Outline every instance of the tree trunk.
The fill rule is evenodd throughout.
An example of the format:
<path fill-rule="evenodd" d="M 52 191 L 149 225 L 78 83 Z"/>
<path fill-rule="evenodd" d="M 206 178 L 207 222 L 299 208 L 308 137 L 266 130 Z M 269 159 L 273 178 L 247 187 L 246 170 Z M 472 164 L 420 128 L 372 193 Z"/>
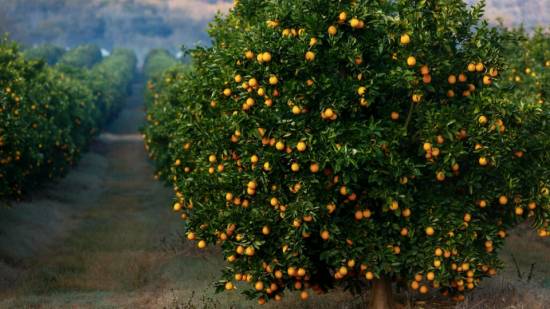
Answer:
<path fill-rule="evenodd" d="M 368 308 L 371 309 L 395 309 L 395 304 L 393 300 L 392 286 L 392 282 L 388 279 L 384 277 L 379 278 L 381 279 L 375 279 L 373 282 L 373 286 L 371 291 L 371 295 Z"/>

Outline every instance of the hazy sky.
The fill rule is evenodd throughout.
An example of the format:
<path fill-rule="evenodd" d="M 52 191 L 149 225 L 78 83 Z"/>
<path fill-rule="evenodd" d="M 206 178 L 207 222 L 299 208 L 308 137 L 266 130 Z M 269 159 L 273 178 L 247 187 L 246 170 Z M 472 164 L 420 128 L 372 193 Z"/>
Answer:
<path fill-rule="evenodd" d="M 190 18 L 197 20 L 206 19 L 210 19 L 214 16 L 216 12 L 221 11 L 225 11 L 229 10 L 232 6 L 232 2 L 229 2 L 221 0 L 212 1 L 198 0 L 149 0 L 148 2 L 156 3 L 161 2 L 167 2 L 171 9 L 180 9 L 184 11 L 188 14 Z"/>

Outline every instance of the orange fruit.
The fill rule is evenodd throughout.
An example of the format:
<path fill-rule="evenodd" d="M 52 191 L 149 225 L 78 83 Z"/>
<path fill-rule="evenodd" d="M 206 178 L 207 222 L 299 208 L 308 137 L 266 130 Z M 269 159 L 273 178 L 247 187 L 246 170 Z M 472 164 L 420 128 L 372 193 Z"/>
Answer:
<path fill-rule="evenodd" d="M 206 247 L 206 242 L 204 240 L 200 240 L 197 244 L 197 247 L 200 249 L 202 249 Z"/>
<path fill-rule="evenodd" d="M 314 61 L 315 60 L 315 56 L 316 56 L 314 52 L 310 51 L 307 51 L 305 55 L 305 59 L 310 62 Z"/>
<path fill-rule="evenodd" d="M 409 35 L 408 34 L 405 34 L 401 35 L 400 39 L 400 43 L 403 45 L 408 45 L 410 43 L 411 39 Z"/>
<path fill-rule="evenodd" d="M 415 66 L 417 62 L 415 57 L 413 56 L 409 56 L 407 59 L 407 64 L 410 68 L 411 67 Z"/>
<path fill-rule="evenodd" d="M 499 198 L 499 204 L 504 206 L 505 205 L 508 203 L 508 199 L 507 196 L 503 195 L 502 194 Z"/>
<path fill-rule="evenodd" d="M 425 230 L 426 235 L 430 236 L 434 235 L 435 231 L 434 228 L 429 226 L 430 227 L 426 227 Z"/>
<path fill-rule="evenodd" d="M 452 85 L 455 84 L 456 84 L 457 79 L 455 75 L 449 75 L 448 79 L 448 83 Z"/>

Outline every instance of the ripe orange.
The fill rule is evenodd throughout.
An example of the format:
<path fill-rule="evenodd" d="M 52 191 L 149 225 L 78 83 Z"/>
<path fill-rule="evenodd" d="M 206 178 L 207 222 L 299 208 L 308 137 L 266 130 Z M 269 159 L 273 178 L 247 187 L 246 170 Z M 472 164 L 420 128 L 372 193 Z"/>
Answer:
<path fill-rule="evenodd" d="M 407 59 L 407 64 L 410 68 L 411 67 L 415 66 L 417 62 L 415 57 L 413 56 L 409 56 Z"/>
<path fill-rule="evenodd" d="M 508 199 L 507 196 L 503 195 L 502 194 L 499 198 L 499 204 L 504 206 L 505 205 L 508 203 Z"/>
<path fill-rule="evenodd" d="M 413 94 L 412 99 L 413 102 L 416 103 L 420 103 L 422 99 L 423 95 L 422 97 L 422 94 Z"/>
<path fill-rule="evenodd" d="M 315 46 L 318 42 L 317 38 L 314 37 L 310 39 L 310 44 L 309 42 L 310 47 L 311 47 Z"/>
<path fill-rule="evenodd" d="M 312 163 L 310 166 L 310 170 L 312 173 L 316 173 L 320 170 L 318 169 L 320 168 L 318 163 Z"/>
<path fill-rule="evenodd" d="M 272 55 L 268 52 L 264 52 L 261 57 L 264 62 L 270 62 L 272 59 Z"/>
<path fill-rule="evenodd" d="M 275 75 L 271 75 L 273 76 L 270 76 L 269 80 L 269 84 L 272 85 L 277 85 L 278 83 L 278 79 Z"/>
<path fill-rule="evenodd" d="M 324 231 L 321 231 L 320 235 L 322 239 L 326 241 L 327 240 L 330 238 L 330 235 L 328 231 L 326 230 L 322 230 Z"/>
<path fill-rule="evenodd" d="M 374 274 L 371 272 L 369 271 L 365 273 L 365 276 L 368 281 L 369 279 L 369 281 L 374 279 Z"/>
<path fill-rule="evenodd" d="M 257 291 L 261 291 L 264 289 L 264 285 L 263 282 L 259 281 L 258 280 L 255 284 L 255 288 Z"/>
<path fill-rule="evenodd" d="M 330 118 L 334 116 L 334 111 L 330 108 L 326 108 L 323 113 L 326 118 Z"/>
<path fill-rule="evenodd" d="M 397 121 L 400 117 L 399 113 L 397 112 L 391 112 L 391 118 L 393 121 Z"/>
<path fill-rule="evenodd" d="M 426 285 L 422 285 L 421 287 L 420 285 L 419 291 L 421 294 L 425 294 L 428 293 L 428 289 L 429 290 L 427 286 Z"/>
<path fill-rule="evenodd" d="M 448 83 L 452 85 L 456 84 L 457 79 L 455 75 L 449 75 L 448 79 Z"/>
<path fill-rule="evenodd" d="M 340 13 L 338 18 L 340 22 L 345 22 L 347 18 L 347 13 L 343 11 L 343 12 Z"/>
<path fill-rule="evenodd" d="M 479 63 L 475 65 L 475 70 L 478 72 L 482 72 L 484 69 L 485 68 L 483 63 Z"/>
<path fill-rule="evenodd" d="M 301 141 L 297 144 L 296 148 L 299 152 L 303 152 L 306 150 L 306 146 L 307 147 L 305 142 Z"/>
<path fill-rule="evenodd" d="M 485 125 L 488 121 L 487 117 L 483 115 L 478 118 L 478 122 L 482 125 Z"/>
<path fill-rule="evenodd" d="M 408 45 L 410 43 L 411 39 L 409 35 L 408 34 L 405 34 L 401 35 L 400 39 L 400 43 L 403 45 Z"/>
<path fill-rule="evenodd" d="M 244 255 L 251 256 L 255 255 L 255 251 L 254 247 L 250 246 L 246 248 L 244 253 L 246 254 Z"/>
<path fill-rule="evenodd" d="M 350 23 L 350 26 L 355 29 L 360 28 L 361 22 L 356 18 L 352 18 L 349 23 Z"/>
<path fill-rule="evenodd" d="M 423 83 L 428 84 L 430 84 L 432 81 L 432 79 L 431 75 L 427 74 L 425 75 L 423 75 Z"/>
<path fill-rule="evenodd" d="M 315 60 L 315 56 L 316 56 L 314 52 L 310 51 L 307 51 L 305 55 L 305 59 L 310 62 L 314 61 Z"/>
<path fill-rule="evenodd" d="M 430 236 L 434 235 L 435 232 L 434 228 L 429 226 L 430 227 L 426 227 L 425 229 L 425 232 L 427 236 Z"/>
<path fill-rule="evenodd" d="M 202 249 L 206 247 L 206 242 L 204 240 L 200 240 L 197 244 L 197 247 L 200 249 Z"/>
<path fill-rule="evenodd" d="M 487 166 L 488 164 L 488 162 L 487 158 L 482 156 L 483 157 L 480 157 L 478 161 L 480 166 Z"/>
<path fill-rule="evenodd" d="M 420 70 L 421 74 L 424 75 L 428 75 L 430 71 L 429 67 L 427 65 L 423 65 Z"/>

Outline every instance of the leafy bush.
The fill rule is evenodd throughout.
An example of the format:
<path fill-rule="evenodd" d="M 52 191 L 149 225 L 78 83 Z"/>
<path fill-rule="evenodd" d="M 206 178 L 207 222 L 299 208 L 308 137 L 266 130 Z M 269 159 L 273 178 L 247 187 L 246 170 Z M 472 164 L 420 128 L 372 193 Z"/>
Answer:
<path fill-rule="evenodd" d="M 90 68 L 102 60 L 102 56 L 100 48 L 98 46 L 91 44 L 85 44 L 72 49 L 65 53 L 59 62 L 59 65 L 72 67 L 79 68 Z"/>
<path fill-rule="evenodd" d="M 187 237 L 203 249 L 207 244 L 220 244 L 228 264 L 218 285 L 219 290 L 234 290 L 236 280 L 252 284 L 243 293 L 264 303 L 270 299 L 279 300 L 285 291 L 300 291 L 300 298 L 308 299 L 307 287 L 321 292 L 340 286 L 355 292 L 373 287 L 373 308 L 391 307 L 391 283 L 397 283 L 424 294 L 435 288 L 459 301 L 485 277 L 495 275 L 501 264 L 497 254 L 511 228 L 527 219 L 547 237 L 550 214 L 550 111 L 547 103 L 536 100 L 528 87 L 510 88 L 499 72 L 505 69 L 506 35 L 482 22 L 483 5 L 469 6 L 464 1 L 273 1 L 239 0 L 227 17 L 216 19 L 210 31 L 214 47 L 193 50 L 193 71 L 185 73 L 171 71 L 160 84 L 147 113 L 146 145 L 159 170 L 157 175 L 174 187 L 176 198 L 174 208 L 187 222 Z"/>
<path fill-rule="evenodd" d="M 45 61 L 49 65 L 53 65 L 57 63 L 64 54 L 66 52 L 63 48 L 49 44 L 46 44 L 28 49 L 24 51 L 25 58 L 29 60 L 40 60 Z"/>
<path fill-rule="evenodd" d="M 93 91 L 96 96 L 96 103 L 101 110 L 104 116 L 101 120 L 107 121 L 118 113 L 123 106 L 124 98 L 130 90 L 130 84 L 133 80 L 137 64 L 137 59 L 135 55 L 132 51 L 124 49 L 115 49 L 111 55 L 95 66 L 90 70 L 88 80 L 89 86 Z"/>
<path fill-rule="evenodd" d="M 166 70 L 177 65 L 180 62 L 172 55 L 166 50 L 162 49 L 152 49 L 147 55 L 144 62 L 143 69 L 143 73 L 147 80 L 152 80 L 160 78 Z"/>

